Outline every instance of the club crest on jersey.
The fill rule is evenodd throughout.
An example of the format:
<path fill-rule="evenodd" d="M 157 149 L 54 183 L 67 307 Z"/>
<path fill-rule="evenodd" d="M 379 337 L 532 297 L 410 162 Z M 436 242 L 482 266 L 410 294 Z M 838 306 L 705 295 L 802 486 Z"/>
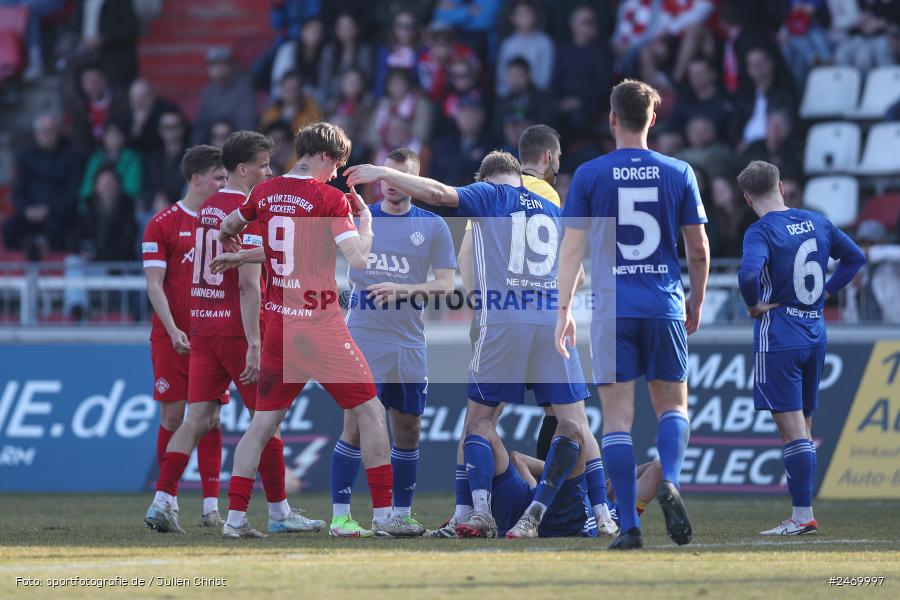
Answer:
<path fill-rule="evenodd" d="M 165 378 L 158 378 L 155 383 L 155 388 L 160 394 L 164 394 L 171 386 Z"/>
<path fill-rule="evenodd" d="M 420 246 L 425 240 L 425 236 L 421 232 L 417 231 L 410 235 L 410 239 L 412 243 L 416 246 Z"/>

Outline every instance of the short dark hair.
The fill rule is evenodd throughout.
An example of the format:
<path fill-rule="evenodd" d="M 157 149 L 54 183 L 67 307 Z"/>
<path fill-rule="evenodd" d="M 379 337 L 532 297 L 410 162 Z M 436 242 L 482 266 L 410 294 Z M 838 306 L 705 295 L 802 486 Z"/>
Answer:
<path fill-rule="evenodd" d="M 102 175 L 106 173 L 111 173 L 121 188 L 122 182 L 115 163 L 106 161 L 100 166 L 95 173 L 92 182 L 92 188 L 96 186 L 97 182 Z"/>
<path fill-rule="evenodd" d="M 182 159 L 180 168 L 182 175 L 188 183 L 194 174 L 204 174 L 211 170 L 222 167 L 222 151 L 213 146 L 207 145 L 198 145 L 190 148 L 186 151 Z"/>
<path fill-rule="evenodd" d="M 524 57 L 520 56 L 515 56 L 507 61 L 505 65 L 507 69 L 514 67 L 519 67 L 524 69 L 530 73 L 531 71 L 531 66 L 529 62 Z"/>
<path fill-rule="evenodd" d="M 503 151 L 495 150 L 485 156 L 476 175 L 476 181 L 483 181 L 493 175 L 500 174 L 518 174 L 520 177 L 522 173 L 520 162 L 511 154 Z"/>
<path fill-rule="evenodd" d="M 617 116 L 619 123 L 627 129 L 636 132 L 640 132 L 647 128 L 651 118 L 649 113 L 656 110 L 662 102 L 659 92 L 651 86 L 638 80 L 626 79 L 613 87 L 610 98 L 610 105 Z"/>
<path fill-rule="evenodd" d="M 522 163 L 531 163 L 539 160 L 545 151 L 550 150 L 552 151 L 560 147 L 560 142 L 561 136 L 556 130 L 546 125 L 538 124 L 526 128 L 521 135 L 518 142 L 518 149 L 519 157 Z"/>
<path fill-rule="evenodd" d="M 341 127 L 324 121 L 320 121 L 301 128 L 297 134 L 294 143 L 294 148 L 297 157 L 312 156 L 323 152 L 332 159 L 337 161 L 341 164 L 345 163 L 349 157 L 351 150 L 351 141 Z"/>
<path fill-rule="evenodd" d="M 400 164 L 413 163 L 418 167 L 420 165 L 420 157 L 414 150 L 407 148 L 398 148 L 391 151 L 385 158 Z"/>
<path fill-rule="evenodd" d="M 222 162 L 228 172 L 234 172 L 239 164 L 253 162 L 261 152 L 271 154 L 274 148 L 272 140 L 261 133 L 250 131 L 237 131 L 230 134 L 222 147 Z"/>
<path fill-rule="evenodd" d="M 773 164 L 763 161 L 753 161 L 745 168 L 744 168 L 738 176 L 738 183 L 741 189 L 744 193 L 752 198 L 756 198 L 765 196 L 775 190 L 781 179 L 778 167 Z"/>

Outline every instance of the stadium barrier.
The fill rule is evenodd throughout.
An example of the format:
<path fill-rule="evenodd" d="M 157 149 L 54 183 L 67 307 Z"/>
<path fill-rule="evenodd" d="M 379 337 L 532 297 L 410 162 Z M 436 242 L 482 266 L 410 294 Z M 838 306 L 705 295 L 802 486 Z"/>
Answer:
<path fill-rule="evenodd" d="M 158 419 L 147 343 L 44 343 L 0 345 L 4 367 L 0 385 L 0 490 L 38 492 L 135 492 L 150 489 L 156 477 L 155 442 Z M 821 498 L 900 498 L 900 340 L 879 341 L 878 334 L 869 329 L 860 335 L 841 335 L 829 346 L 813 430 L 818 452 L 816 490 Z M 786 491 L 781 456 L 781 443 L 769 413 L 754 412 L 752 394 L 754 356 L 745 327 L 732 336 L 700 335 L 691 344 L 689 371 L 692 436 L 682 475 L 684 489 L 691 493 L 772 494 Z M 313 384 L 304 391 L 286 417 L 283 432 L 290 489 L 324 491 L 329 484 L 330 451 L 341 429 L 341 413 L 321 388 Z M 417 489 L 423 492 L 452 490 L 456 444 L 463 422 L 465 384 L 431 384 L 422 430 L 421 451 L 422 462 Z M 509 405 L 499 423 L 508 448 L 532 454 L 543 413 L 539 407 Z M 639 463 L 653 458 L 656 427 L 645 386 L 639 384 L 634 436 Z M 224 443 L 223 482 L 228 479 L 233 450 L 250 419 L 235 393 L 230 404 L 222 408 Z M 461 341 L 449 342 L 436 335 L 438 352 L 469 352 Z M 596 396 L 589 402 L 588 413 L 594 433 L 600 432 L 601 416 Z M 184 488 L 199 488 L 196 460 L 193 456 L 184 480 Z"/>

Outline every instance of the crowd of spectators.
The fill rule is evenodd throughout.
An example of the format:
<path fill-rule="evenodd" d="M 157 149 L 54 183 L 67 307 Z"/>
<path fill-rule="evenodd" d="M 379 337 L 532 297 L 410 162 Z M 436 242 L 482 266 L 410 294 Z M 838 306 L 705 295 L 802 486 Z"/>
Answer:
<path fill-rule="evenodd" d="M 234 129 L 259 129 L 275 141 L 274 170 L 282 173 L 293 165 L 291 136 L 300 126 L 323 118 L 343 125 L 354 142 L 351 162 L 380 161 L 393 147 L 408 146 L 423 155 L 423 173 L 455 186 L 469 183 L 481 157 L 493 147 L 515 151 L 518 134 L 532 123 L 549 123 L 562 134 L 563 157 L 558 186 L 563 197 L 572 172 L 582 161 L 610 150 L 608 93 L 613 83 L 623 77 L 639 78 L 657 87 L 664 98 L 651 139 L 652 147 L 692 163 L 709 213 L 713 257 L 740 257 L 742 232 L 752 217 L 734 183 L 735 174 L 752 159 L 767 160 L 780 166 L 790 204 L 800 205 L 803 187 L 803 125 L 797 113 L 805 77 L 816 65 L 849 64 L 861 70 L 900 62 L 900 0 L 855 0 L 856 16 L 834 15 L 831 0 L 393 0 L 362 2 L 347 0 L 285 0 L 272 3 L 273 42 L 248 71 L 239 69 L 229 47 L 213 47 L 206 54 L 208 80 L 200 94 L 197 114 L 189 118 L 137 74 L 135 55 L 138 26 L 129 2 L 83 0 L 73 26 L 81 34 L 75 96 L 63 119 L 44 114 L 34 122 L 34 143 L 20 153 L 13 197 L 17 213 L 5 223 L 7 246 L 87 252 L 96 259 L 129 258 L 128 245 L 108 238 L 108 227 L 133 213 L 136 226 L 120 233 L 136 239 L 149 216 L 181 197 L 183 186 L 177 167 L 184 148 L 197 143 L 220 145 Z M 262 93 L 269 97 L 260 113 L 256 99 Z"/>

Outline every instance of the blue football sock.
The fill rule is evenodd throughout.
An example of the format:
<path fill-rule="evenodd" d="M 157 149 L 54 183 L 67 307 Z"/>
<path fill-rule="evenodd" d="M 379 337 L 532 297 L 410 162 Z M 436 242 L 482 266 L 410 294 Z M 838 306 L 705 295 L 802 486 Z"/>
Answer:
<path fill-rule="evenodd" d="M 792 507 L 812 507 L 812 479 L 815 457 L 808 439 L 798 439 L 784 445 L 783 453 L 785 470 L 787 474 L 787 484 L 792 500 Z"/>
<path fill-rule="evenodd" d="M 690 424 L 685 415 L 678 411 L 668 411 L 659 418 L 657 438 L 657 447 L 662 470 L 662 478 L 673 483 L 678 488 L 680 474 L 690 435 Z"/>
<path fill-rule="evenodd" d="M 393 503 L 394 507 L 407 509 L 411 507 L 416 483 L 419 458 L 419 449 L 402 449 L 392 445 L 391 454 L 391 461 L 393 473 Z"/>
<path fill-rule="evenodd" d="M 812 454 L 812 474 L 811 478 L 814 484 L 815 480 L 815 476 L 817 465 L 817 451 L 814 440 L 809 440 L 809 443 Z"/>
<path fill-rule="evenodd" d="M 478 490 L 491 490 L 494 473 L 494 457 L 491 443 L 486 439 L 478 435 L 469 435 L 465 438 L 463 446 L 466 472 L 470 490 L 474 492 Z"/>
<path fill-rule="evenodd" d="M 640 527 L 640 521 L 636 508 L 637 483 L 635 458 L 631 434 L 627 432 L 609 432 L 602 437 L 601 444 L 606 470 L 615 490 L 619 521 L 621 530 L 625 532 L 634 527 Z"/>
<path fill-rule="evenodd" d="M 461 465 L 456 465 L 455 489 L 456 495 L 456 506 L 472 506 L 472 499 L 468 481 L 465 463 Z"/>
<path fill-rule="evenodd" d="M 361 462 L 361 452 L 360 448 L 349 444 L 339 439 L 333 448 L 331 478 L 332 500 L 333 504 L 351 504 L 352 489 L 357 477 Z"/>
<path fill-rule="evenodd" d="M 592 507 L 601 504 L 608 504 L 607 490 L 606 485 L 606 476 L 604 467 L 602 457 L 587 461 L 585 469 L 585 473 L 588 490 L 588 497 Z"/>
<path fill-rule="evenodd" d="M 557 436 L 552 440 L 541 478 L 537 486 L 533 500 L 549 507 L 577 463 L 580 450 L 580 445 L 575 441 L 565 437 Z"/>

